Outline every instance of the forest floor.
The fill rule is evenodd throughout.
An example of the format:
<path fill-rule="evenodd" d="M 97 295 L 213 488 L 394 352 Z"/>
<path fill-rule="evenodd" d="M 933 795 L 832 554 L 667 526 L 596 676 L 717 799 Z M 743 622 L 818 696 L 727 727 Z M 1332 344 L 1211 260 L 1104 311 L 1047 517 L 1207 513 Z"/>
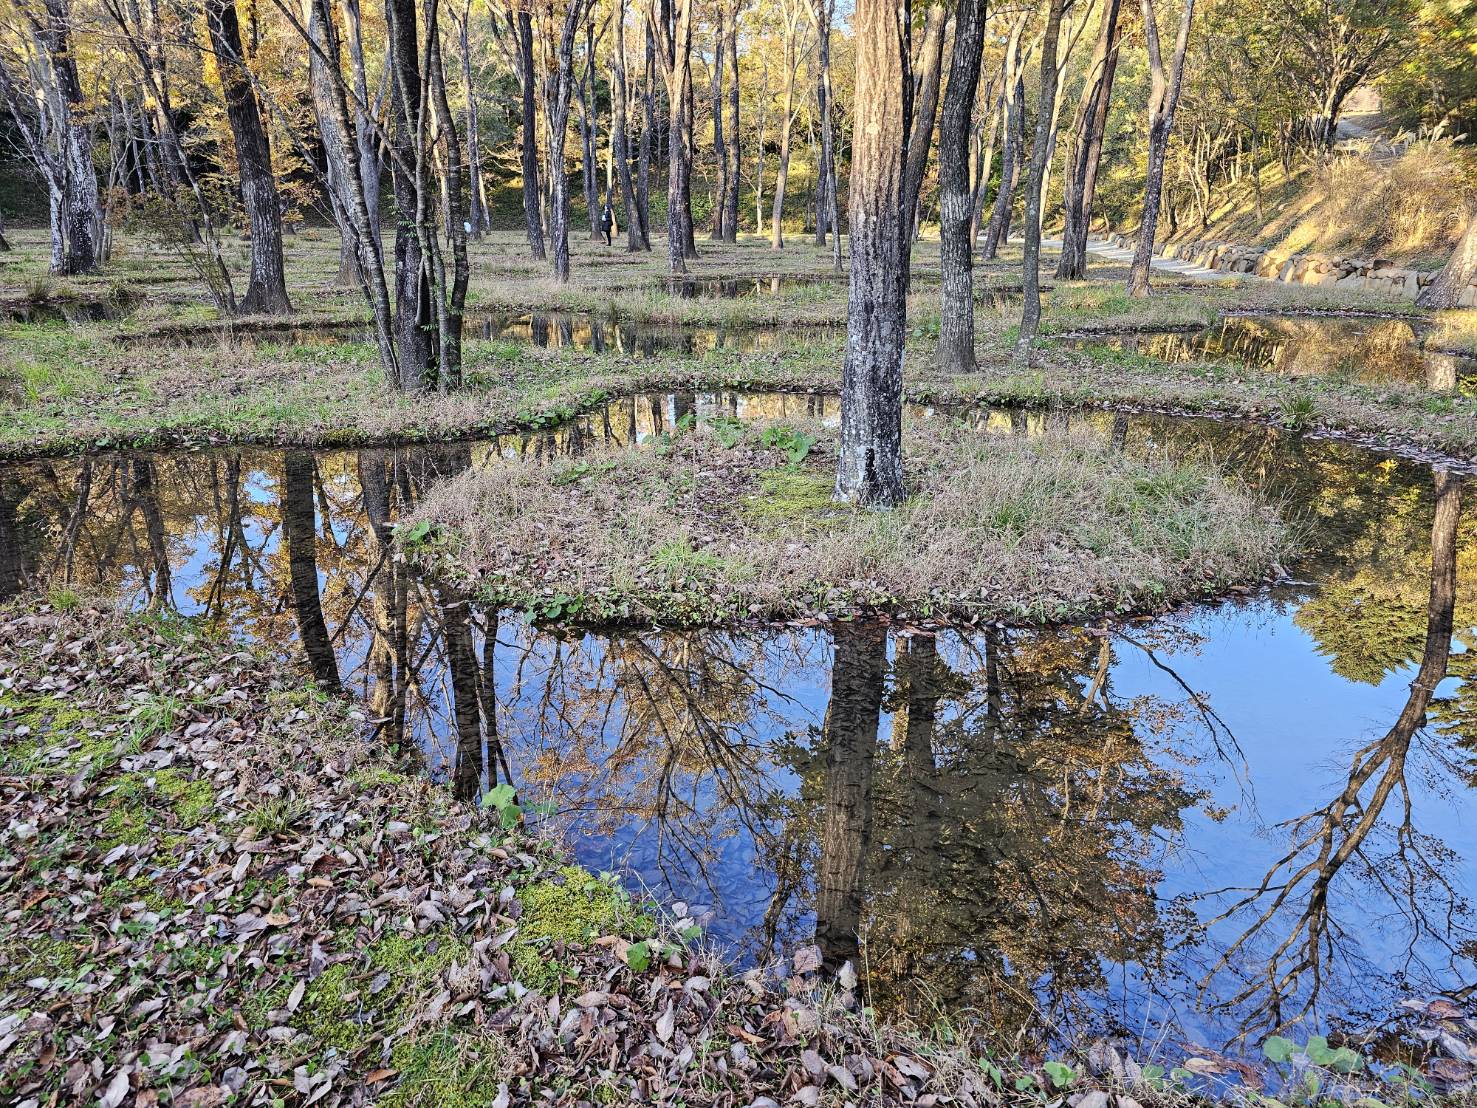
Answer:
<path fill-rule="evenodd" d="M 831 271 L 829 253 L 802 239 L 777 252 L 752 237 L 732 246 L 703 242 L 692 278 L 761 288 L 730 298 L 715 286 L 671 287 L 661 252 L 634 255 L 575 237 L 572 282 L 558 287 L 511 232 L 474 243 L 464 390 L 409 397 L 384 387 L 358 291 L 336 285 L 337 241 L 329 231 L 306 230 L 288 238 L 289 285 L 299 313 L 287 319 L 219 320 L 185 261 L 135 240 L 124 240 L 103 276 L 62 282 L 48 279 L 41 235 L 17 232 L 18 249 L 0 258 L 0 376 L 0 457 L 15 458 L 90 448 L 235 442 L 327 445 L 428 441 L 545 425 L 612 394 L 675 387 L 834 391 L 839 387 L 847 288 Z M 1477 460 L 1477 398 L 1459 391 L 1434 391 L 1422 381 L 1361 381 L 1348 374 L 1282 376 L 1213 360 L 1167 363 L 1090 342 L 1093 337 L 1205 327 L 1232 313 L 1376 313 L 1412 321 L 1429 347 L 1469 352 L 1477 348 L 1477 312 L 1429 314 L 1378 295 L 1236 280 L 1187 282 L 1159 274 L 1153 298 L 1133 301 L 1122 293 L 1122 266 L 1098 261 L 1086 281 L 1049 288 L 1042 343 L 1031 366 L 1010 362 L 1018 310 L 1018 259 L 1007 255 L 979 266 L 978 373 L 942 375 L 931 364 L 938 324 L 937 244 L 924 242 L 915 251 L 906 387 L 909 398 L 936 403 L 1140 409 L 1260 420 L 1295 429 Z M 546 346 L 527 342 L 529 330 L 544 326 Z"/>
<path fill-rule="evenodd" d="M 558 845 L 530 833 L 512 795 L 492 795 L 482 807 L 459 802 L 361 738 L 362 718 L 348 701 L 325 697 L 266 660 L 177 616 L 126 614 L 61 593 L 0 608 L 0 884 L 7 906 L 0 934 L 0 1098 L 7 1104 L 191 1105 L 365 1104 L 459 1108 L 638 1102 L 759 1108 L 840 1103 L 1089 1106 L 1190 1105 L 1222 1089 L 1311 1088 L 1341 1104 L 1368 1093 L 1394 1104 L 1431 1085 L 1395 1066 L 1369 1074 L 1349 1049 L 1274 1041 L 1267 1066 L 1166 1046 L 1164 1064 L 1141 1065 L 1102 1041 L 1071 1060 L 994 1057 L 946 1025 L 927 1032 L 877 1023 L 859 999 L 854 972 L 823 973 L 818 949 L 804 945 L 779 964 L 738 974 L 711 953 L 698 928 L 572 865 Z"/>

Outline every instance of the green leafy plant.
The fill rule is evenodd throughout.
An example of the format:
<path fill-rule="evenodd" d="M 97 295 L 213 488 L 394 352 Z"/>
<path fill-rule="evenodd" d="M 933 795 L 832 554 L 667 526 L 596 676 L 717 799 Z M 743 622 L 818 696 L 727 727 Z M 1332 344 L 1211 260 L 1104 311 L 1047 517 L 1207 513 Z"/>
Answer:
<path fill-rule="evenodd" d="M 763 432 L 760 438 L 761 445 L 767 448 L 783 450 L 791 464 L 797 464 L 806 458 L 818 441 L 817 437 L 782 425 L 768 428 Z"/>
<path fill-rule="evenodd" d="M 708 424 L 710 432 L 719 443 L 726 448 L 730 449 L 737 445 L 743 438 L 747 427 L 742 421 L 733 417 L 721 416 L 715 418 Z"/>

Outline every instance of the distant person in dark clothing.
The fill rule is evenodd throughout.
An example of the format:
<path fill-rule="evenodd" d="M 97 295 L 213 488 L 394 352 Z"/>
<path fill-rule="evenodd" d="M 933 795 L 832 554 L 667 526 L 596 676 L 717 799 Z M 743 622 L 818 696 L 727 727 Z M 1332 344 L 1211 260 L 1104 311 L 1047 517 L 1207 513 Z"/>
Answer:
<path fill-rule="evenodd" d="M 612 245 L 612 230 L 614 221 L 613 214 L 610 204 L 607 202 L 603 209 L 601 220 L 601 229 L 607 246 Z"/>

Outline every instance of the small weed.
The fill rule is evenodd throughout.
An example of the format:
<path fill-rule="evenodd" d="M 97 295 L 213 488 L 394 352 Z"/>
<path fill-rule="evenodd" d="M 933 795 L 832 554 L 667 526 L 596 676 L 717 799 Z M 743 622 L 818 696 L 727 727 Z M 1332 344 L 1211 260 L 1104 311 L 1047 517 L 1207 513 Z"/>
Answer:
<path fill-rule="evenodd" d="M 1312 423 L 1316 412 L 1314 401 L 1311 397 L 1304 395 L 1295 397 L 1283 398 L 1280 403 L 1280 423 L 1289 430 L 1296 431 L 1306 430 Z"/>

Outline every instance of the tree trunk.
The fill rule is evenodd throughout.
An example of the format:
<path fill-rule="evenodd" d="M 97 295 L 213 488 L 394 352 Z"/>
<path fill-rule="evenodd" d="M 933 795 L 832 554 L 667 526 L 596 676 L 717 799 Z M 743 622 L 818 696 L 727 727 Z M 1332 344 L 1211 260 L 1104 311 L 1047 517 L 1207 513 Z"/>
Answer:
<path fill-rule="evenodd" d="M 419 38 L 414 0 L 387 0 L 387 63 L 391 69 L 390 130 L 392 180 L 399 217 L 396 226 L 394 273 L 395 297 L 395 333 L 401 390 L 416 391 L 426 388 L 435 357 L 433 331 L 430 262 L 423 247 L 421 230 L 428 213 L 420 127 L 425 107 L 425 91 L 419 66 Z"/>
<path fill-rule="evenodd" d="M 103 225 L 92 151 L 93 143 L 90 125 L 82 116 L 84 104 L 83 92 L 71 41 L 71 14 L 64 0 L 45 0 L 46 18 L 39 24 L 55 84 L 61 100 L 59 116 L 62 175 L 62 202 L 60 214 L 63 227 L 64 253 L 55 271 L 63 275 L 78 275 L 94 272 L 103 259 L 101 240 Z"/>
<path fill-rule="evenodd" d="M 740 76 L 737 45 L 739 6 L 737 0 L 728 0 L 726 51 L 729 74 L 729 102 L 728 121 L 729 133 L 725 146 L 726 160 L 723 230 L 724 242 L 735 243 L 737 239 L 741 182 L 740 139 Z"/>
<path fill-rule="evenodd" d="M 941 317 L 938 362 L 944 372 L 959 373 L 975 371 L 974 330 L 973 258 L 970 237 L 973 209 L 969 170 L 969 150 L 973 109 L 978 85 L 986 22 L 986 0 L 960 0 L 956 12 L 954 41 L 947 89 L 944 95 L 939 136 L 941 239 Z"/>
<path fill-rule="evenodd" d="M 691 229 L 690 202 L 689 114 L 687 108 L 691 92 L 690 69 L 693 0 L 675 0 L 671 27 L 666 25 L 659 10 L 649 12 L 648 23 L 661 38 L 666 62 L 666 86 L 668 98 L 668 249 L 669 271 L 675 274 L 686 273 Z"/>
<path fill-rule="evenodd" d="M 1477 211 L 1469 216 L 1467 227 L 1449 259 L 1433 281 L 1420 292 L 1416 302 L 1421 307 L 1440 309 L 1449 309 L 1457 307 L 1462 293 L 1477 277 Z"/>
<path fill-rule="evenodd" d="M 716 6 L 716 20 L 710 88 L 713 131 L 713 150 L 718 176 L 713 205 L 711 236 L 712 241 L 722 241 L 724 236 L 724 217 L 726 209 L 729 164 L 726 151 L 726 139 L 723 121 L 723 73 L 726 42 L 725 21 L 727 14 L 727 7 L 721 3 Z"/>
<path fill-rule="evenodd" d="M 871 797 L 887 662 L 885 628 L 877 621 L 844 621 L 834 624 L 835 645 L 830 698 L 822 734 L 823 748 L 822 824 L 816 870 L 816 935 L 826 966 L 834 972 L 847 962 L 858 963 L 865 872 L 872 820 Z"/>
<path fill-rule="evenodd" d="M 655 67 L 656 63 L 654 38 L 651 28 L 647 25 L 645 37 L 646 42 L 642 91 L 643 109 L 643 127 L 639 147 L 637 207 L 645 248 L 650 250 L 650 173 L 656 124 L 654 96 Z"/>
<path fill-rule="evenodd" d="M 943 2 L 932 2 L 927 10 L 916 70 L 912 75 L 911 115 L 909 122 L 908 152 L 903 179 L 904 224 L 911 242 L 916 221 L 921 189 L 936 119 L 942 70 L 942 58 L 949 10 Z"/>
<path fill-rule="evenodd" d="M 354 131 L 356 148 L 359 155 L 359 182 L 364 194 L 364 208 L 369 214 L 369 223 L 374 230 L 376 255 L 384 249 L 379 241 L 380 225 L 380 152 L 376 126 L 369 97 L 369 72 L 364 65 L 364 35 L 359 16 L 359 0 L 342 0 L 345 33 L 349 41 L 349 66 L 354 79 Z"/>
<path fill-rule="evenodd" d="M 818 55 L 817 100 L 820 118 L 821 148 L 819 175 L 823 195 L 821 217 L 817 221 L 817 245 L 825 245 L 827 229 L 832 234 L 832 265 L 837 274 L 841 272 L 841 259 L 836 162 L 833 96 L 830 59 L 831 31 L 834 0 L 818 0 L 814 5 Z"/>
<path fill-rule="evenodd" d="M 568 206 L 568 177 L 565 164 L 564 149 L 573 90 L 573 56 L 574 40 L 585 6 L 582 0 L 571 0 L 567 9 L 557 49 L 553 86 L 546 95 L 547 128 L 549 137 L 550 217 L 550 236 L 553 242 L 555 280 L 561 284 L 569 280 Z"/>
<path fill-rule="evenodd" d="M 617 173 L 621 188 L 628 253 L 650 248 L 639 214 L 638 198 L 634 190 L 630 162 L 629 137 L 626 115 L 629 92 L 626 76 L 625 25 L 626 9 L 625 0 L 617 0 L 615 17 L 617 36 L 613 60 L 612 93 L 613 120 L 612 125 L 613 156 L 617 164 Z"/>
<path fill-rule="evenodd" d="M 996 257 L 999 246 L 1007 240 L 1024 140 L 1024 99 L 1025 95 L 1023 79 L 1018 73 L 1006 107 L 1006 133 L 1002 157 L 1001 181 L 996 195 L 982 250 L 983 257 L 990 260 Z"/>
<path fill-rule="evenodd" d="M 1182 84 L 1185 58 L 1193 16 L 1195 0 L 1185 0 L 1175 51 L 1169 75 L 1165 74 L 1152 0 L 1141 0 L 1141 4 L 1151 71 L 1149 149 L 1144 202 L 1137 243 L 1128 281 L 1128 294 L 1137 299 L 1151 294 L 1150 272 L 1163 188 L 1163 180 L 1167 149 Z"/>
<path fill-rule="evenodd" d="M 585 26 L 586 55 L 585 66 L 579 82 L 580 128 L 582 147 L 582 181 L 590 228 L 590 239 L 595 242 L 603 241 L 597 156 L 598 136 L 598 124 L 590 88 L 594 84 L 595 44 L 593 20 L 587 20 Z"/>
<path fill-rule="evenodd" d="M 783 209 L 788 180 L 793 125 L 795 84 L 798 65 L 796 54 L 796 21 L 794 16 L 788 13 L 784 47 L 785 80 L 780 125 L 780 144 L 771 221 L 771 250 L 783 249 Z"/>
<path fill-rule="evenodd" d="M 292 309 L 285 285 L 281 213 L 268 140 L 246 65 L 234 0 L 205 0 L 205 15 L 236 151 L 242 199 L 249 218 L 251 232 L 249 281 L 238 309 L 242 314 L 288 314 Z"/>
<path fill-rule="evenodd" d="M 1099 36 L 1073 127 L 1075 139 L 1070 152 L 1065 180 L 1063 244 L 1055 276 L 1060 280 L 1080 280 L 1085 278 L 1087 261 L 1086 243 L 1089 231 L 1091 206 L 1104 137 L 1119 53 L 1119 24 L 1120 0 L 1106 0 Z"/>
<path fill-rule="evenodd" d="M 527 236 L 532 256 L 538 260 L 545 260 L 546 252 L 540 208 L 540 194 L 538 168 L 537 133 L 535 106 L 537 76 L 533 58 L 533 36 L 531 16 L 527 8 L 520 8 L 517 14 L 518 44 L 522 80 L 521 141 L 522 192 Z"/>
<path fill-rule="evenodd" d="M 843 371 L 841 424 L 835 499 L 871 507 L 894 507 L 905 499 L 901 452 L 902 366 L 905 335 L 910 221 L 904 199 L 904 166 L 909 152 L 902 91 L 904 77 L 903 32 L 897 7 L 884 0 L 858 0 L 853 21 L 856 49 L 856 83 L 851 180 L 849 192 L 850 278 L 846 350 Z"/>
<path fill-rule="evenodd" d="M 1014 354 L 1015 361 L 1028 362 L 1039 326 L 1041 310 L 1040 295 L 1040 266 L 1041 214 L 1046 167 L 1050 154 L 1050 139 L 1057 89 L 1057 56 L 1064 0 L 1049 0 L 1040 67 L 1040 91 L 1037 121 L 1027 188 L 1024 219 L 1023 286 L 1024 298 L 1022 320 Z"/>
<path fill-rule="evenodd" d="M 480 239 L 486 227 L 486 216 L 483 204 L 479 113 L 471 63 L 470 36 L 470 0 L 465 0 L 461 15 L 459 40 L 462 77 L 466 95 L 465 113 L 467 134 L 468 187 L 469 187 L 468 208 L 471 235 Z"/>

